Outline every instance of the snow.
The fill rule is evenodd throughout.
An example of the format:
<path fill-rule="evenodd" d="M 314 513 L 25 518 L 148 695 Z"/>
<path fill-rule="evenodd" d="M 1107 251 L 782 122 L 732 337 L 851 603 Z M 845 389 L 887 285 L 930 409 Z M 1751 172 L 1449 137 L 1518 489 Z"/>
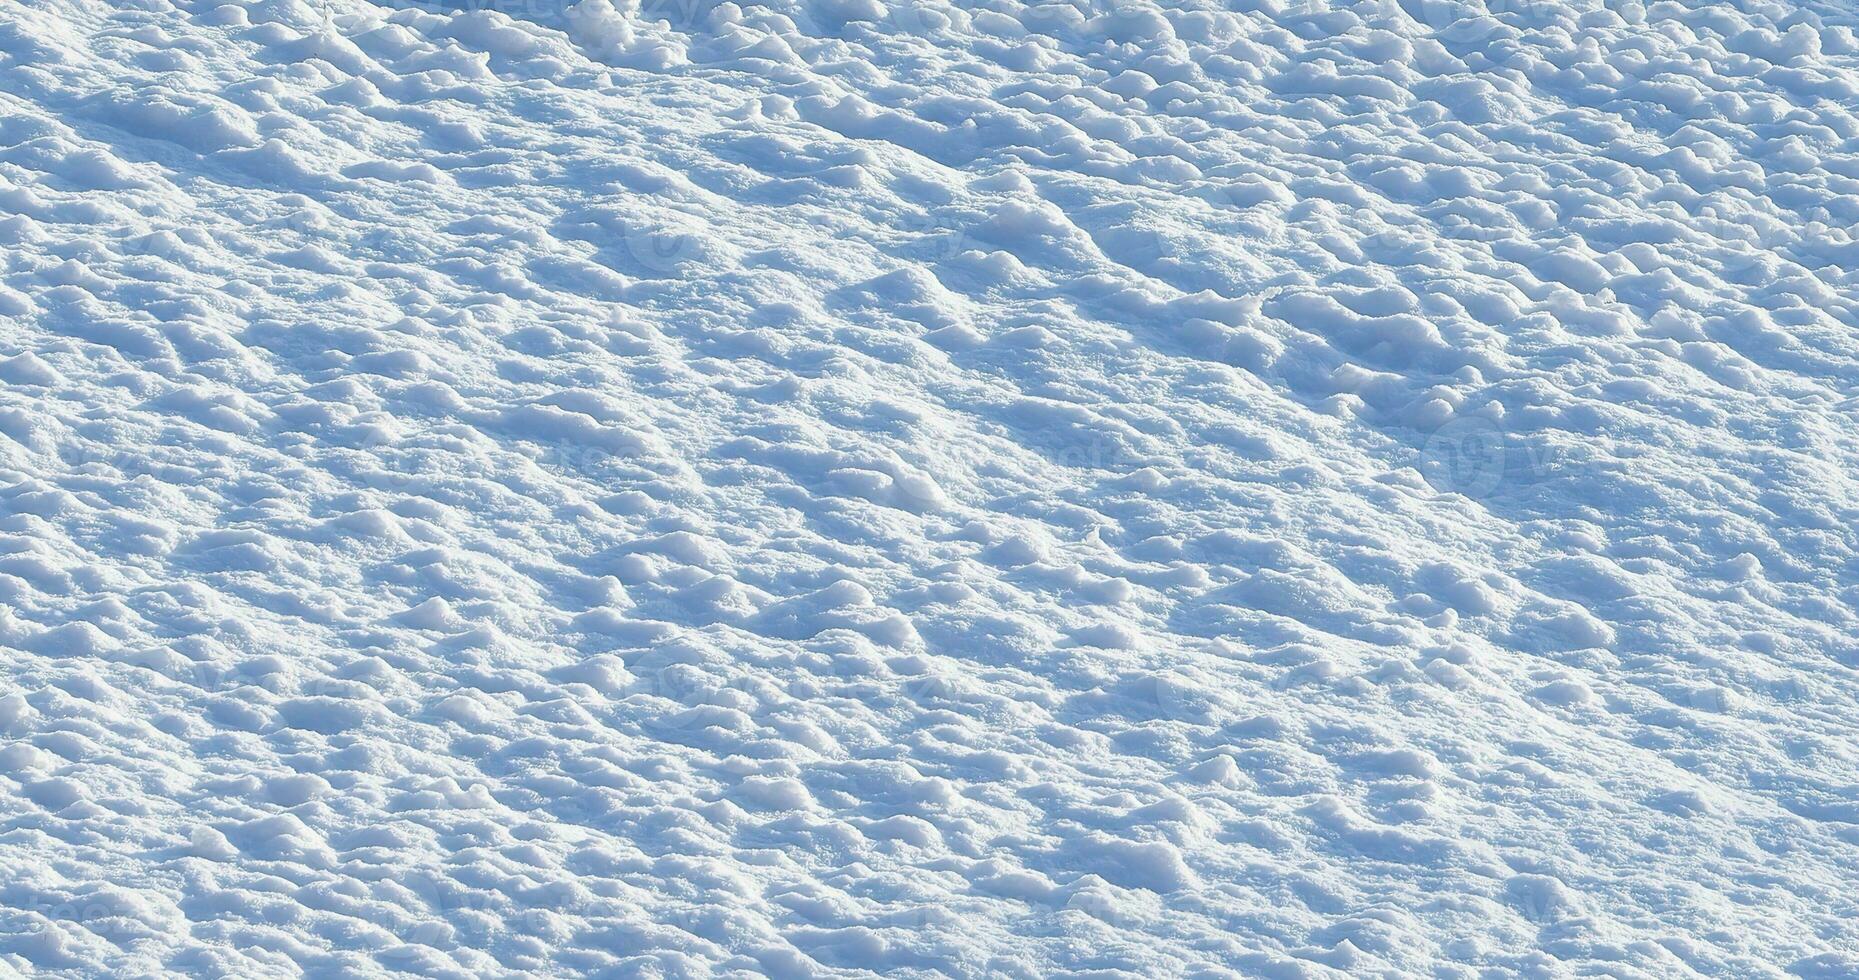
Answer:
<path fill-rule="evenodd" d="M 0 7 L 0 963 L 20 974 L 478 975 L 1859 975 L 1859 510 L 1854 178 L 1859 177 L 1859 16 L 1833 4 L 986 0 L 470 0 L 48 0 Z"/>

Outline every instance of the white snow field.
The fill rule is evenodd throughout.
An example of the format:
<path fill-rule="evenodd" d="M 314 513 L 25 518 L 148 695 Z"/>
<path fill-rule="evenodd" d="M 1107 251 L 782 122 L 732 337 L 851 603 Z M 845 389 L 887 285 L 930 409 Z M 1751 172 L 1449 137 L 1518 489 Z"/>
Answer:
<path fill-rule="evenodd" d="M 1850 7 L 1785 3 L 1105 0 L 510 0 L 446 6 L 352 0 L 0 0 L 0 975 L 425 976 L 1859 976 L 1859 51 Z"/>

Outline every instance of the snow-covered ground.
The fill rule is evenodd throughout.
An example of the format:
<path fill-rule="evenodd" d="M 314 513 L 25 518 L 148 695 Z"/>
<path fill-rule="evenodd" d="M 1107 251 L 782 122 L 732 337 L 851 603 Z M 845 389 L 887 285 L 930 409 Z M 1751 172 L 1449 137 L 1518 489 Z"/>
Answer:
<path fill-rule="evenodd" d="M 711 0 L 0 0 L 0 974 L 376 975 L 1368 975 L 1859 976 L 1859 47 L 1843 4 L 1471 2 Z"/>

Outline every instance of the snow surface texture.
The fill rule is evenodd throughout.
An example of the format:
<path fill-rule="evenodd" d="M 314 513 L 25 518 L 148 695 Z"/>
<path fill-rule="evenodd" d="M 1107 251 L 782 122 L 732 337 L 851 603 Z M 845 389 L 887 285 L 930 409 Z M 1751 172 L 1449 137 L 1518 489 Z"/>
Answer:
<path fill-rule="evenodd" d="M 1055 3 L 838 0 L 514 0 L 467 12 L 353 0 L 38 0 L 0 3 L 0 954 L 1 972 L 372 975 L 1044 974 L 1859 975 L 1858 401 L 1859 46 L 1839 9 L 1764 3 Z"/>

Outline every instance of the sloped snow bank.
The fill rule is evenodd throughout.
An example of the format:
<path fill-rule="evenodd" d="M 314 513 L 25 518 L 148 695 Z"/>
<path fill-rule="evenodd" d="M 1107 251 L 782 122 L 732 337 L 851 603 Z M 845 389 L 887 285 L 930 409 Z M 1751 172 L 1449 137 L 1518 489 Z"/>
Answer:
<path fill-rule="evenodd" d="M 825 975 L 1616 973 L 1847 976 L 1859 971 L 1854 570 L 1853 30 L 1837 8 L 1759 4 L 1181 4 L 534 2 L 415 7 L 346 0 L 48 2 L 0 9 L 0 957 L 21 972 Z"/>

